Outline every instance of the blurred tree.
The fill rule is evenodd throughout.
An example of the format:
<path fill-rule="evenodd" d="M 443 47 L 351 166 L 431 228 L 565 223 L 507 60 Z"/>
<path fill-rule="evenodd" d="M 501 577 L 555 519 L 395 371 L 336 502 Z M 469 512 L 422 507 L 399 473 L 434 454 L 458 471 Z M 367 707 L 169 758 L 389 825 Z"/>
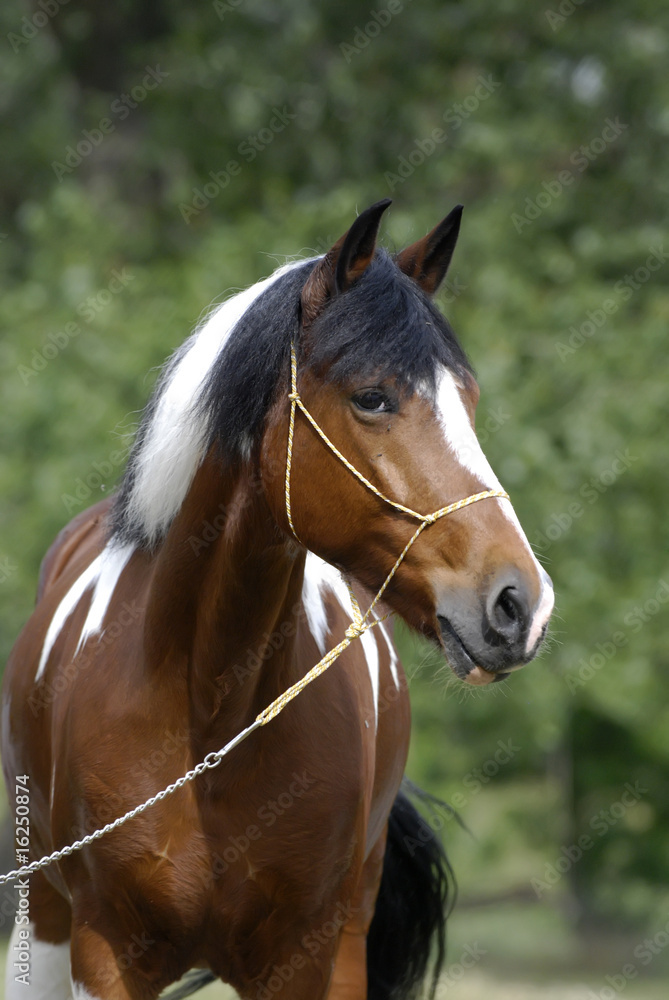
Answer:
<path fill-rule="evenodd" d="M 267 273 L 284 254 L 325 249 L 347 226 L 353 210 L 390 193 L 396 202 L 385 229 L 388 246 L 401 246 L 427 230 L 458 200 L 467 204 L 461 244 L 442 303 L 478 368 L 482 390 L 478 430 L 538 553 L 555 579 L 558 601 L 552 646 L 541 662 L 490 695 L 435 697 L 434 657 L 406 637 L 408 664 L 415 676 L 412 774 L 434 791 L 464 797 L 463 815 L 478 815 L 471 770 L 493 759 L 500 739 L 520 747 L 485 788 L 504 792 L 504 819 L 495 830 L 498 883 L 529 887 L 593 821 L 638 780 L 648 792 L 600 835 L 554 890 L 585 921 L 653 920 L 666 904 L 669 863 L 665 842 L 669 746 L 666 624 L 669 526 L 665 512 L 669 461 L 666 329 L 669 316 L 667 221 L 669 105 L 669 10 L 645 0 L 542 8 L 523 0 L 382 4 L 368 12 L 350 0 L 331 5 L 228 0 L 196 8 L 185 3 L 27 3 L 7 0 L 0 13 L 5 52 L 2 67 L 3 156 L 0 160 L 0 262 L 6 283 L 0 303 L 2 383 L 0 644 L 5 655 L 30 609 L 39 560 L 59 527 L 117 481 L 135 415 L 151 388 L 146 375 L 182 340 L 208 302 Z M 473 849 L 472 873 L 490 844 Z M 516 860 L 504 869 L 504 850 Z"/>

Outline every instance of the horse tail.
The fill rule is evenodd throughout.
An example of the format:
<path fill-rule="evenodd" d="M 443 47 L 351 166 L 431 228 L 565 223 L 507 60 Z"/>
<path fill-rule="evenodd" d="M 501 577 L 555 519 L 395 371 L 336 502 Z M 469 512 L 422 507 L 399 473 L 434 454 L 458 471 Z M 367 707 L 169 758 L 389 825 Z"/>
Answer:
<path fill-rule="evenodd" d="M 210 983 L 219 981 L 217 976 L 209 970 L 190 970 L 180 981 L 175 987 L 161 994 L 161 1000 L 184 1000 Z"/>
<path fill-rule="evenodd" d="M 409 800 L 409 792 L 426 802 L 450 808 L 405 780 L 390 812 L 382 876 L 374 915 L 367 940 L 368 1000 L 408 1000 L 418 994 L 429 969 L 431 955 L 434 955 L 430 978 L 430 998 L 434 996 L 446 951 L 446 919 L 453 905 L 456 887 L 452 870 L 440 840 L 427 820 L 423 818 Z"/>

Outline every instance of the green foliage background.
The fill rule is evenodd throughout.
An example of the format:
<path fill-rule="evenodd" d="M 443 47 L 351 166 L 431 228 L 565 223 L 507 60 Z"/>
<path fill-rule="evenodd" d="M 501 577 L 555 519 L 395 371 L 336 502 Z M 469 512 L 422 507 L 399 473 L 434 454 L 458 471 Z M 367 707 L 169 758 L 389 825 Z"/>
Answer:
<path fill-rule="evenodd" d="M 466 205 L 462 236 L 442 304 L 476 366 L 482 391 L 478 426 L 488 454 L 555 584 L 558 604 L 549 647 L 538 662 L 493 691 L 464 695 L 433 656 L 407 635 L 402 638 L 413 686 L 414 728 L 410 775 L 455 804 L 478 840 L 446 822 L 464 900 L 505 907 L 505 927 L 524 905 L 556 961 L 575 955 L 576 941 L 625 938 L 625 948 L 665 926 L 669 913 L 669 658 L 665 636 L 669 593 L 667 263 L 663 257 L 669 187 L 669 9 L 646 0 L 537 5 L 525 0 L 360 4 L 239 0 L 191 6 L 180 0 L 34 6 L 7 0 L 0 12 L 3 135 L 0 174 L 1 441 L 0 646 L 4 658 L 31 608 L 40 558 L 68 518 L 115 486 L 129 435 L 161 363 L 213 300 L 268 273 L 284 256 L 325 249 L 351 223 L 355 210 L 389 194 L 396 202 L 384 222 L 384 242 L 397 249 L 427 231 L 458 201 Z M 581 835 L 593 843 L 554 885 L 538 885 Z M 106 120 L 112 125 L 79 164 L 69 151 Z M 616 817 L 626 783 L 638 783 L 640 801 Z M 139 97 L 149 67 L 162 81 Z M 510 760 L 500 765 L 494 754 L 512 740 Z M 224 184 L 231 159 L 240 169 Z M 252 160 L 248 136 L 259 136 Z"/>

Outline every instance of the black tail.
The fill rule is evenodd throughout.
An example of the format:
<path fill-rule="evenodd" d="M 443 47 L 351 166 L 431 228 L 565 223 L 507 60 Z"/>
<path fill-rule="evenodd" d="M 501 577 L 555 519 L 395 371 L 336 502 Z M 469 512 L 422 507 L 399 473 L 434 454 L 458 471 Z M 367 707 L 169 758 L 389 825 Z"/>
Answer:
<path fill-rule="evenodd" d="M 191 970 L 181 979 L 177 985 L 162 993 L 160 1000 L 184 1000 L 210 983 L 216 981 L 217 977 L 211 972 L 207 970 Z"/>
<path fill-rule="evenodd" d="M 407 1000 L 417 995 L 426 976 L 433 956 L 429 996 L 434 997 L 440 971 L 445 957 L 446 919 L 455 898 L 455 880 L 440 840 L 429 822 L 421 816 L 411 803 L 404 791 L 400 791 L 390 813 L 382 879 L 373 920 L 367 940 L 368 1000 Z M 405 779 L 403 789 L 412 791 L 428 802 L 436 800 L 412 786 Z"/>

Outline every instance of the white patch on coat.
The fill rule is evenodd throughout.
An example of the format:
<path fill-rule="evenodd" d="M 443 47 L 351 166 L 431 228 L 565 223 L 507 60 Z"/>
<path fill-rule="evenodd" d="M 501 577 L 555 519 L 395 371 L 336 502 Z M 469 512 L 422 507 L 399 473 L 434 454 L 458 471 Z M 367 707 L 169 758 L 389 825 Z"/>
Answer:
<path fill-rule="evenodd" d="M 131 557 L 135 549 L 134 545 L 118 546 L 111 544 L 101 554 L 101 560 L 98 575 L 94 585 L 94 590 L 87 616 L 82 629 L 75 655 L 80 651 L 90 636 L 97 632 L 102 632 L 102 624 L 121 574 Z"/>
<path fill-rule="evenodd" d="M 328 623 L 323 590 L 327 589 L 332 592 L 351 621 L 354 615 L 353 608 L 347 586 L 338 570 L 309 551 L 306 558 L 302 596 L 309 628 L 322 656 L 327 652 Z M 366 631 L 357 641 L 361 643 L 367 664 L 373 696 L 376 726 L 378 727 L 379 653 L 376 639 L 371 631 Z"/>
<path fill-rule="evenodd" d="M 53 616 L 46 634 L 38 667 L 35 680 L 38 681 L 42 675 L 54 644 L 61 632 L 67 620 L 74 611 L 86 590 L 93 584 L 97 577 L 103 556 L 102 552 L 80 575 L 74 582 L 61 600 Z"/>
<path fill-rule="evenodd" d="M 309 629 L 322 656 L 326 654 L 326 638 L 328 629 L 327 616 L 324 600 L 320 591 L 323 581 L 321 566 L 326 564 L 311 552 L 307 552 L 304 571 L 302 597 Z"/>
<path fill-rule="evenodd" d="M 297 260 L 277 269 L 272 275 L 230 298 L 217 308 L 186 344 L 183 355 L 174 366 L 167 383 L 162 390 L 135 464 L 135 478 L 126 510 L 129 523 L 139 526 L 151 544 L 163 534 L 182 505 L 196 471 L 204 456 L 204 448 L 208 431 L 206 415 L 198 411 L 198 403 L 210 372 L 227 343 L 236 325 L 256 299 L 289 270 L 304 263 Z"/>
<path fill-rule="evenodd" d="M 53 616 L 46 634 L 35 680 L 38 681 L 42 676 L 52 649 L 65 624 L 78 605 L 85 592 L 91 587 L 95 588 L 89 609 L 76 650 L 75 655 L 89 636 L 100 629 L 106 612 L 121 573 L 134 550 L 134 545 L 119 546 L 111 542 L 90 564 L 74 582 L 61 600 Z"/>
<path fill-rule="evenodd" d="M 105 999 L 93 994 L 82 984 L 73 980 L 72 981 L 72 994 L 73 1000 L 103 1000 Z"/>
<path fill-rule="evenodd" d="M 69 941 L 59 944 L 52 944 L 38 940 L 35 934 L 35 927 L 32 922 L 27 925 L 14 924 L 8 948 L 5 979 L 5 1000 L 71 1000 L 72 994 L 70 972 L 70 948 Z M 21 931 L 27 932 L 30 958 L 29 965 L 29 986 L 15 979 L 19 972 L 13 963 L 17 961 L 20 953 L 16 948 L 25 942 L 19 936 Z"/>
<path fill-rule="evenodd" d="M 384 637 L 388 650 L 390 661 L 390 670 L 396 687 L 399 691 L 400 684 L 398 666 L 399 660 L 394 645 L 387 630 L 385 622 L 376 627 Z"/>

